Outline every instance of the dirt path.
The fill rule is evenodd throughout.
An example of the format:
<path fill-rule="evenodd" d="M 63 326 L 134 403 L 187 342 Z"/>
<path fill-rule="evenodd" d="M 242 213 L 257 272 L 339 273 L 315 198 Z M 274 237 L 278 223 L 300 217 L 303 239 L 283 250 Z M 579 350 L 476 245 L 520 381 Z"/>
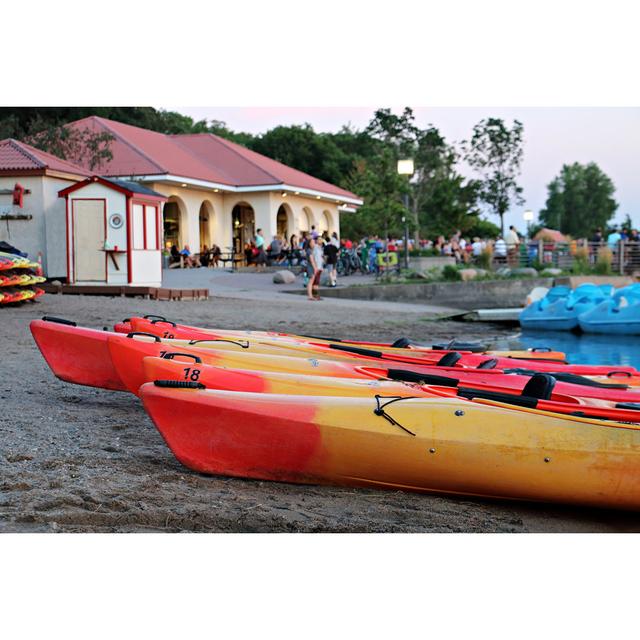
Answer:
<path fill-rule="evenodd" d="M 39 304 L 0 310 L 0 342 L 2 358 L 0 445 L 0 531 L 142 531 L 287 532 L 291 531 L 412 532 L 635 531 L 640 531 L 640 515 L 427 496 L 396 492 L 293 485 L 203 476 L 189 471 L 175 460 L 134 396 L 66 384 L 53 377 L 28 332 L 28 321 L 46 314 L 70 318 L 84 325 L 103 328 L 131 314 L 156 313 L 189 323 L 227 328 L 262 328 L 315 334 L 348 335 L 358 339 L 393 339 L 405 334 L 419 340 L 459 338 L 484 339 L 506 334 L 500 329 L 423 320 L 419 313 L 374 310 L 296 300 L 268 302 L 217 298 L 201 303 L 169 303 L 111 298 L 46 296 Z"/>

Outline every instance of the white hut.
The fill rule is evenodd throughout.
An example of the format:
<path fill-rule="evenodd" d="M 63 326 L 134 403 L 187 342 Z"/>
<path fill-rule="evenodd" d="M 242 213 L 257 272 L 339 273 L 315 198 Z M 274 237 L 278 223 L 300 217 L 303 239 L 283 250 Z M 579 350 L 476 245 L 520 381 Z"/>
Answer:
<path fill-rule="evenodd" d="M 94 176 L 59 191 L 59 196 L 66 199 L 66 226 L 67 282 L 76 284 L 150 286 L 161 287 L 162 275 L 162 206 L 166 197 L 136 182 Z"/>

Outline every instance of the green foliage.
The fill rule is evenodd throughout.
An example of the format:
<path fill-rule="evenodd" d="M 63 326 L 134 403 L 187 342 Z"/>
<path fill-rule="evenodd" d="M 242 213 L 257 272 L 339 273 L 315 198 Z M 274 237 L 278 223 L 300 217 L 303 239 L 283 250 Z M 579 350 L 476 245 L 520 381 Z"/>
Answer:
<path fill-rule="evenodd" d="M 492 252 L 490 248 L 485 248 L 476 259 L 476 265 L 480 268 L 490 270 L 492 265 Z"/>
<path fill-rule="evenodd" d="M 548 186 L 548 194 L 545 208 L 540 211 L 539 217 L 542 224 L 546 227 L 559 230 L 574 237 L 590 237 L 597 227 L 605 228 L 615 213 L 618 206 L 613 197 L 615 188 L 610 178 L 594 163 L 583 165 L 576 162 L 571 165 L 563 165 L 560 173 Z"/>
<path fill-rule="evenodd" d="M 598 275 L 611 275 L 613 271 L 612 266 L 613 255 L 611 251 L 608 247 L 603 247 L 598 250 L 598 253 L 595 266 L 594 267 L 594 273 Z"/>
<path fill-rule="evenodd" d="M 589 252 L 587 248 L 578 248 L 573 257 L 573 263 L 570 271 L 576 275 L 586 275 L 591 273 L 592 269 L 589 260 Z"/>
<path fill-rule="evenodd" d="M 500 228 L 493 223 L 483 218 L 477 218 L 472 226 L 465 232 L 472 238 L 476 236 L 482 238 L 496 238 L 500 233 Z"/>
<path fill-rule="evenodd" d="M 462 277 L 459 271 L 455 266 L 451 265 L 445 265 L 442 271 L 442 276 L 444 280 L 449 281 L 461 281 Z"/>
<path fill-rule="evenodd" d="M 504 234 L 504 215 L 513 204 L 523 204 L 522 189 L 517 183 L 523 156 L 523 125 L 515 119 L 510 130 L 500 118 L 489 118 L 479 122 L 474 128 L 471 140 L 463 145 L 466 152 L 466 159 L 470 166 L 476 170 L 481 177 L 480 198 L 500 220 L 501 233 Z"/>

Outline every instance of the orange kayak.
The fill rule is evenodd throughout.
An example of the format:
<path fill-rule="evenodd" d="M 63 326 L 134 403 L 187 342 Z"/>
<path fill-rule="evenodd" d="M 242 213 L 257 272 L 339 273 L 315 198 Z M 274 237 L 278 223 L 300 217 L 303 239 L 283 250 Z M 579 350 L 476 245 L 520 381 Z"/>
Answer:
<path fill-rule="evenodd" d="M 640 431 L 637 426 L 550 414 L 539 410 L 507 406 L 495 401 L 452 398 L 357 398 L 277 395 L 171 387 L 183 385 L 197 387 L 199 382 L 158 382 L 145 384 L 140 391 L 144 407 L 177 459 L 189 468 L 202 473 L 300 483 L 334 484 L 513 499 L 557 502 L 621 509 L 640 509 Z"/>

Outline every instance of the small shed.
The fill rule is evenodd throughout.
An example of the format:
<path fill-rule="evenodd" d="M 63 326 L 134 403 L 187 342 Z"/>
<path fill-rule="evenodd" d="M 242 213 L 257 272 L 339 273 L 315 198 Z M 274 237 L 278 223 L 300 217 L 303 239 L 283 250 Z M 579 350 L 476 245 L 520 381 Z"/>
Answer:
<path fill-rule="evenodd" d="M 98 284 L 144 286 L 160 286 L 162 279 L 162 205 L 166 197 L 136 182 L 97 176 L 92 177 L 61 190 L 58 195 L 66 200 L 67 282 L 78 284 Z"/>

